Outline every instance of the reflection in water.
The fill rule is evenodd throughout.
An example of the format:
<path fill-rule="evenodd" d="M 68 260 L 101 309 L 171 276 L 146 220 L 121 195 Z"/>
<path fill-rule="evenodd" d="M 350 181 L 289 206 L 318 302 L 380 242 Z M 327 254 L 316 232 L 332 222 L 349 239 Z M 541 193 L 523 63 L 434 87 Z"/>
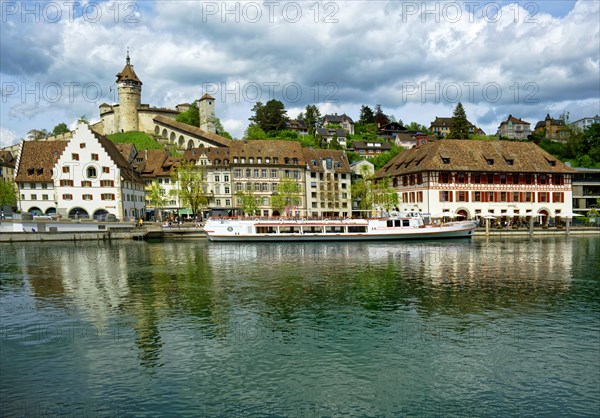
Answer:
<path fill-rule="evenodd" d="M 216 411 L 246 411 L 258 402 L 317 402 L 325 415 L 420 415 L 415 410 L 434 401 L 446 407 L 449 399 L 471 398 L 473 404 L 498 407 L 487 412 L 499 414 L 506 400 L 527 397 L 533 415 L 589 412 L 595 405 L 590 394 L 600 386 L 589 360 L 599 347 L 590 336 L 597 335 L 600 300 L 600 287 L 595 273 L 600 269 L 600 239 L 562 238 L 384 243 L 219 244 L 202 240 L 160 243 L 99 243 L 1 246 L 0 307 L 3 323 L 2 393 L 17 399 L 24 393 L 46 395 L 39 381 L 51 381 L 62 394 L 71 393 L 65 382 L 74 382 L 99 399 L 118 399 L 128 405 L 139 403 L 143 415 L 201 412 L 208 401 Z M 102 337 L 83 340 L 77 335 L 40 341 L 22 340 L 13 328 L 37 322 L 92 324 Z M 11 363 L 36 372 L 20 374 L 10 368 Z M 546 370 L 553 370 L 556 387 L 549 384 Z M 400 406 L 390 400 L 404 398 L 413 402 Z"/>

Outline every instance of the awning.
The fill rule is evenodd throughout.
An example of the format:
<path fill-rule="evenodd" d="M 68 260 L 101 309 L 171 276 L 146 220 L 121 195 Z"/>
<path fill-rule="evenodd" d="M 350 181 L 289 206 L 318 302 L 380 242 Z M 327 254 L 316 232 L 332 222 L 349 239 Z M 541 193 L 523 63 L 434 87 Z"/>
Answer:
<path fill-rule="evenodd" d="M 179 215 L 190 215 L 192 214 L 192 210 L 190 209 L 179 209 L 178 212 Z"/>

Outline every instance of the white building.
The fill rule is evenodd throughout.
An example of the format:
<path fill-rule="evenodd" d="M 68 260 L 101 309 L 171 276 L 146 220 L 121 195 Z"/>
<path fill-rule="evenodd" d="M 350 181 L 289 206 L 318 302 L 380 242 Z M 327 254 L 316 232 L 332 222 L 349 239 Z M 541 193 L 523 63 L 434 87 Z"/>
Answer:
<path fill-rule="evenodd" d="M 571 126 L 574 126 L 579 129 L 583 131 L 584 130 L 593 124 L 597 123 L 600 124 L 600 115 L 597 115 L 593 117 L 585 117 L 575 121 L 571 123 Z"/>
<path fill-rule="evenodd" d="M 137 218 L 145 213 L 144 183 L 125 158 L 110 140 L 92 131 L 87 124 L 79 124 L 71 139 L 67 141 L 23 141 L 17 165 L 17 184 L 19 188 L 20 210 L 42 214 L 58 213 L 64 217 L 75 218 L 104 218 L 109 214 L 121 219 Z"/>
<path fill-rule="evenodd" d="M 474 218 L 484 212 L 489 212 L 500 218 L 519 217 L 530 211 L 544 221 L 572 210 L 572 176 L 576 172 L 533 143 L 499 141 L 453 140 L 431 143 L 401 153 L 375 174 L 376 178 L 391 177 L 394 185 L 400 196 L 400 210 L 429 213 L 452 212 L 462 215 L 466 218 Z"/>

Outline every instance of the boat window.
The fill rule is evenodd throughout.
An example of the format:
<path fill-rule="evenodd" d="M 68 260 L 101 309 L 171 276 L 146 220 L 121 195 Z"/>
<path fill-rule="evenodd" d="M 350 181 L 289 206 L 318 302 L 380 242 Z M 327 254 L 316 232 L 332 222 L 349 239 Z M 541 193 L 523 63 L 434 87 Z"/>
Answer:
<path fill-rule="evenodd" d="M 402 226 L 408 227 L 409 225 L 409 220 L 405 219 L 406 220 L 402 220 Z"/>
<path fill-rule="evenodd" d="M 401 221 L 399 220 L 395 220 L 394 222 L 395 226 L 394 224 L 395 227 L 400 227 L 401 225 Z"/>
<path fill-rule="evenodd" d="M 280 229 L 280 233 L 300 233 L 300 227 L 298 226 L 281 226 Z"/>
<path fill-rule="evenodd" d="M 393 223 L 395 221 L 391 220 L 387 220 L 387 227 L 392 227 L 394 226 Z"/>
<path fill-rule="evenodd" d="M 256 232 L 260 234 L 263 233 L 265 233 L 272 234 L 277 232 L 275 227 L 271 226 L 263 226 L 259 227 L 256 227 Z"/>
<path fill-rule="evenodd" d="M 344 231 L 343 232 L 344 227 L 342 226 L 326 226 L 325 228 L 325 232 L 328 233 L 343 233 Z"/>
<path fill-rule="evenodd" d="M 348 226 L 348 232 L 351 233 L 366 233 L 367 231 L 367 227 L 365 226 Z"/>
<path fill-rule="evenodd" d="M 311 226 L 309 227 L 304 227 L 303 229 L 304 233 L 323 233 L 323 227 L 319 226 Z"/>

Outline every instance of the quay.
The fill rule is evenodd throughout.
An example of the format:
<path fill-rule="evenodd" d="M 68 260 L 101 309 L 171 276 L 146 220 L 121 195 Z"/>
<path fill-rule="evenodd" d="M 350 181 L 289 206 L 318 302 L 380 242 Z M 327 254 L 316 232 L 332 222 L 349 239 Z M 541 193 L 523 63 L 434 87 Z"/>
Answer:
<path fill-rule="evenodd" d="M 9 220 L 2 220 L 0 224 L 0 243 L 21 242 L 73 241 L 95 240 L 100 241 L 123 240 L 173 240 L 207 238 L 202 228 L 190 224 L 176 225 L 166 229 L 159 223 L 147 222 L 141 227 L 137 227 L 133 222 L 102 222 L 82 220 L 74 221 L 57 221 L 35 220 L 31 221 Z M 537 226 L 530 230 L 529 228 L 509 229 L 490 228 L 487 237 L 509 237 L 583 235 L 600 236 L 600 227 L 584 226 L 571 226 L 570 229 L 553 227 L 547 228 Z M 479 238 L 486 237 L 486 227 L 478 227 L 472 237 Z"/>

